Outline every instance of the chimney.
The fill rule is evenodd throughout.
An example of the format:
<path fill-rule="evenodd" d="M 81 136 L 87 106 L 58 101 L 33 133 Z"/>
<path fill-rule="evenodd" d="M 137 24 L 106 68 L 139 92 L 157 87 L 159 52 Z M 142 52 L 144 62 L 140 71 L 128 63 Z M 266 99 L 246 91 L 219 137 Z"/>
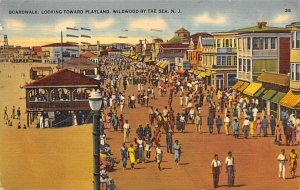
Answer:
<path fill-rule="evenodd" d="M 261 29 L 265 27 L 266 27 L 267 23 L 268 22 L 263 21 L 262 22 L 258 22 L 258 28 Z"/>

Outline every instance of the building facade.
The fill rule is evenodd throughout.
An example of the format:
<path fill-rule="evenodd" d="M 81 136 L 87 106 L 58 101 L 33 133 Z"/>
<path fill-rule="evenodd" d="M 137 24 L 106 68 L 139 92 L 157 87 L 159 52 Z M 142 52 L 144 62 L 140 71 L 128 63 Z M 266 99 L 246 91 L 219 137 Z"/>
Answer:
<path fill-rule="evenodd" d="M 55 63 L 57 64 L 61 62 L 61 57 L 63 57 L 63 62 L 64 62 L 70 59 L 70 58 L 79 57 L 79 47 L 75 45 L 68 43 L 51 43 L 53 44 L 49 44 L 42 46 L 42 50 L 43 54 L 42 59 L 42 63 Z M 63 49 L 61 52 L 61 48 Z"/>
<path fill-rule="evenodd" d="M 235 30 L 234 32 L 239 33 L 235 36 L 237 43 L 237 56 L 238 60 L 237 71 L 237 79 L 240 80 L 250 82 L 256 81 L 257 77 L 264 71 L 285 74 L 289 73 L 290 37 L 290 30 L 285 28 L 273 27 L 268 27 L 266 22 L 259 22 L 257 26 Z"/>

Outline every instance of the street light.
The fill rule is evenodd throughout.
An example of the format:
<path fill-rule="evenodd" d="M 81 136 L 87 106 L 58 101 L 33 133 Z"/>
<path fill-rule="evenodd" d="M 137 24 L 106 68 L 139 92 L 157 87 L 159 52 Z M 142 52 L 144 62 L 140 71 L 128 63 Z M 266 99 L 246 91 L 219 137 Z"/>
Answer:
<path fill-rule="evenodd" d="M 93 147 L 94 167 L 94 174 L 93 172 L 94 180 L 94 190 L 99 190 L 100 188 L 100 111 L 102 104 L 102 97 L 100 93 L 100 90 L 94 90 L 90 93 L 89 98 L 89 105 L 93 113 Z"/>

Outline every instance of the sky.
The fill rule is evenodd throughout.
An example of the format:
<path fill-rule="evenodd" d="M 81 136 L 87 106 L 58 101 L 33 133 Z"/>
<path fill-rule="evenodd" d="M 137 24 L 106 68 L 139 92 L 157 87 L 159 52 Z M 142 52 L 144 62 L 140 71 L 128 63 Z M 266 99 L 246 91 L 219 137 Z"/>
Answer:
<path fill-rule="evenodd" d="M 106 0 L 91 0 L 87 1 L 81 0 L 0 0 L 0 43 L 2 46 L 3 40 L 3 34 L 8 34 L 9 45 L 18 45 L 27 46 L 44 45 L 49 43 L 60 42 L 60 32 L 63 32 L 64 41 L 97 43 L 95 42 L 105 43 L 122 42 L 136 44 L 139 39 L 146 39 L 149 41 L 154 38 L 159 37 L 166 40 L 171 38 L 176 30 L 183 27 L 190 31 L 191 34 L 199 32 L 216 32 L 227 31 L 240 28 L 254 26 L 260 21 L 267 21 L 269 26 L 273 26 L 284 27 L 292 22 L 300 21 L 300 0 L 187 0 L 183 1 L 177 0 L 116 0 L 112 1 Z M 75 14 L 60 13 L 42 14 L 51 11 L 63 11 L 82 10 L 83 14 L 79 13 Z M 92 31 L 71 31 L 66 29 L 66 27 L 83 27 L 90 28 Z M 66 37 L 66 34 L 83 35 L 90 35 L 91 39 L 81 38 L 72 38 Z M 33 10 L 38 12 L 38 14 L 9 14 L 24 10 L 23 11 Z M 140 11 L 137 13 L 113 13 L 114 10 L 129 10 Z M 97 14 L 91 13 L 92 10 L 109 10 L 109 13 L 101 13 Z M 148 9 L 155 9 L 157 13 L 149 12 Z M 167 13 L 160 13 L 160 9 L 169 11 Z M 117 36 L 125 36 L 129 38 L 120 38 Z M 141 13 L 142 9 L 147 11 Z M 171 13 L 172 8 L 175 13 Z M 89 13 L 85 12 L 87 9 Z"/>

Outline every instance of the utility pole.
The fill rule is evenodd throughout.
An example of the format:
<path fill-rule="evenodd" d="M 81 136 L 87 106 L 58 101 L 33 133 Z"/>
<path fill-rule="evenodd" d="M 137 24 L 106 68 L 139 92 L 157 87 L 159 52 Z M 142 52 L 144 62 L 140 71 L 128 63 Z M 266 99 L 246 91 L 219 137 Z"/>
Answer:
<path fill-rule="evenodd" d="M 61 69 L 63 69 L 63 33 L 61 30 Z"/>

